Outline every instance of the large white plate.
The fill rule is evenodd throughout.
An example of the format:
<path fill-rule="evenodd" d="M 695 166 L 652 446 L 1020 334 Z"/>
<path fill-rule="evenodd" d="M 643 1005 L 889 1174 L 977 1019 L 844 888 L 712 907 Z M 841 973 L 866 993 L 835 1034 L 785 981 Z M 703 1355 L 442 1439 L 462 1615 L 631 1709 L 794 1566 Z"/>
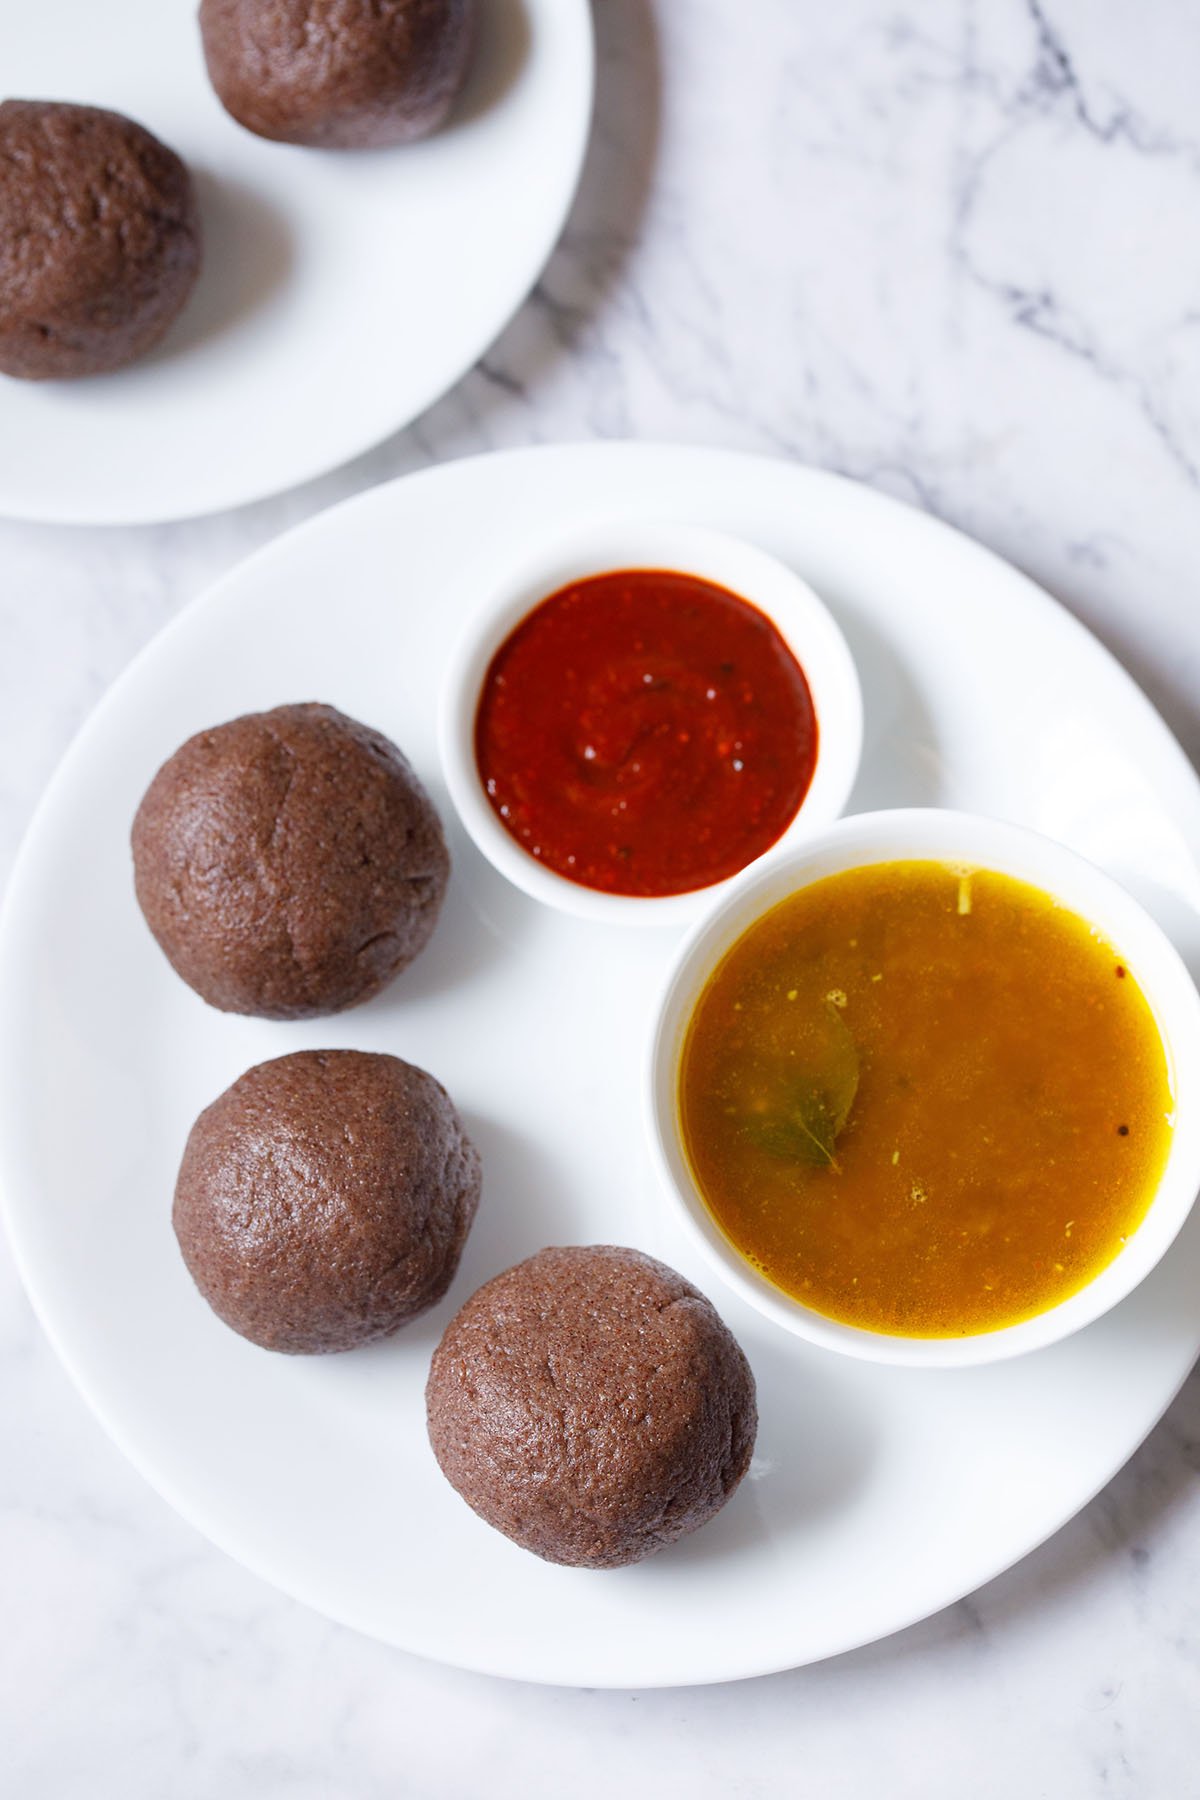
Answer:
<path fill-rule="evenodd" d="M 157 133 L 186 160 L 197 179 L 205 231 L 205 268 L 189 306 L 157 352 L 120 374 L 77 382 L 25 383 L 0 376 L 0 514 L 42 521 L 111 524 L 182 518 L 232 507 L 300 483 L 356 455 L 409 422 L 459 379 L 485 350 L 532 287 L 563 224 L 578 177 L 591 113 L 593 54 L 588 0 L 485 0 L 473 74 L 449 126 L 425 142 L 381 152 L 324 152 L 267 142 L 243 130 L 223 111 L 207 80 L 192 0 L 0 0 L 0 96 L 81 101 L 122 110 Z"/>
<path fill-rule="evenodd" d="M 548 1682 L 628 1686 L 720 1680 L 814 1660 L 897 1629 L 982 1583 L 1045 1538 L 1111 1477 L 1168 1404 L 1200 1347 L 1200 1219 L 1131 1301 L 1070 1343 L 995 1369 L 934 1373 L 870 1366 L 803 1347 L 718 1289 L 675 1230 L 649 1175 L 639 1110 L 643 1043 L 672 934 L 602 928 L 546 911 L 504 883 L 449 823 L 456 866 L 443 922 L 425 956 L 374 1004 L 325 1023 L 287 1027 L 212 1013 L 173 976 L 142 924 L 131 893 L 127 827 L 149 775 L 186 733 L 249 708 L 322 697 L 388 731 L 408 750 L 444 804 L 435 758 L 434 701 L 439 674 L 470 594 L 473 560 L 509 556 L 528 534 L 612 511 L 703 521 L 757 540 L 805 574 L 836 612 L 861 663 L 868 741 L 854 807 L 935 802 L 1005 814 L 1060 836 L 1129 882 L 1195 965 L 1200 955 L 1200 789 L 1177 744 L 1108 653 L 1029 582 L 943 525 L 839 479 L 772 462 L 707 451 L 614 446 L 540 450 L 457 463 L 366 494 L 270 546 L 187 611 L 119 680 L 65 759 L 30 832 L 0 928 L 0 1172 L 12 1239 L 35 1305 L 61 1356 L 107 1428 L 160 1491 L 214 1541 L 293 1595 L 379 1638 L 456 1664 Z M 713 1295 L 748 1350 L 760 1384 L 761 1430 L 752 1475 L 715 1523 L 644 1565 L 608 1575 L 541 1564 L 480 1524 L 441 1479 L 424 1436 L 422 1393 L 430 1352 L 448 1316 L 482 1280 L 542 1245 L 569 1241 L 628 1241 L 679 1265 Z M 193 1291 L 170 1234 L 170 1193 L 184 1137 L 195 1113 L 253 1060 L 320 1044 L 386 1048 L 427 1066 L 448 1084 L 484 1154 L 486 1195 L 456 1283 L 439 1310 L 383 1346 L 322 1360 L 273 1357 L 226 1332 Z"/>

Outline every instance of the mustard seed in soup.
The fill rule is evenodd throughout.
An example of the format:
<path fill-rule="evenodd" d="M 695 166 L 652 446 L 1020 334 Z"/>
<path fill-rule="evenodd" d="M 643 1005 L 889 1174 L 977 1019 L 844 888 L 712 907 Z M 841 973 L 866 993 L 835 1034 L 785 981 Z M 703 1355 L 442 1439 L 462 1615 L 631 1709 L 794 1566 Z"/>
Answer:
<path fill-rule="evenodd" d="M 684 1039 L 678 1097 L 685 1151 L 704 1201 L 731 1244 L 779 1288 L 827 1316 L 865 1329 L 913 1337 L 961 1336 L 997 1329 L 1045 1311 L 1081 1288 L 1113 1259 L 1144 1216 L 1168 1156 L 1174 1110 L 1167 1056 L 1153 1015 L 1131 971 L 1087 923 L 1035 888 L 999 873 L 901 861 L 849 870 L 799 891 L 756 921 L 726 955 L 701 994 Z"/>

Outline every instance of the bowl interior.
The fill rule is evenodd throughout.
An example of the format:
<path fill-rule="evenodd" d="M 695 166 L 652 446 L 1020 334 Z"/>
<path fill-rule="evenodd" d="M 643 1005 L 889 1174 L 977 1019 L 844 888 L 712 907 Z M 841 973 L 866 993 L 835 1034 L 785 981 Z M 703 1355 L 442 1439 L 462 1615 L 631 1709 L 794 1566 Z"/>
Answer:
<path fill-rule="evenodd" d="M 1159 927 L 1117 883 L 1071 851 L 1024 828 L 963 814 L 929 811 L 899 811 L 848 818 L 794 854 L 751 874 L 688 936 L 669 979 L 651 1045 L 649 1079 L 649 1124 L 653 1151 L 689 1233 L 740 1295 L 787 1329 L 824 1346 L 872 1360 L 934 1366 L 964 1365 L 997 1360 L 1054 1342 L 1101 1315 L 1149 1272 L 1179 1231 L 1200 1187 L 1200 998 L 1180 957 Z M 1144 1219 L 1115 1258 L 1077 1292 L 1035 1316 L 1013 1325 L 960 1338 L 897 1337 L 844 1324 L 806 1306 L 769 1282 L 728 1240 L 701 1197 L 682 1145 L 678 1110 L 679 1065 L 687 1027 L 700 993 L 725 954 L 756 919 L 801 888 L 847 869 L 899 860 L 932 860 L 1001 872 L 1038 887 L 1092 925 L 1120 954 L 1143 990 L 1163 1041 L 1175 1103 L 1174 1129 L 1166 1167 Z"/>

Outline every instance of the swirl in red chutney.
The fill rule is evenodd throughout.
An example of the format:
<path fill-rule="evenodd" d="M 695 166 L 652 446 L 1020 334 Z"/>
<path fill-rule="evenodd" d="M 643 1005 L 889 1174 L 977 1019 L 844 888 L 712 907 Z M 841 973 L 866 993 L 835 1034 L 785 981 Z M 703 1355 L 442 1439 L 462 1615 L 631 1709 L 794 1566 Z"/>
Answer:
<path fill-rule="evenodd" d="M 733 875 L 775 844 L 795 816 L 812 780 L 817 754 L 817 723 L 806 676 L 775 626 L 759 609 L 720 586 L 688 574 L 639 568 L 593 576 L 558 590 L 528 613 L 496 651 L 483 684 L 474 728 L 476 760 L 489 801 L 511 837 L 544 866 L 584 886 L 621 896 L 660 897 L 699 889 Z"/>

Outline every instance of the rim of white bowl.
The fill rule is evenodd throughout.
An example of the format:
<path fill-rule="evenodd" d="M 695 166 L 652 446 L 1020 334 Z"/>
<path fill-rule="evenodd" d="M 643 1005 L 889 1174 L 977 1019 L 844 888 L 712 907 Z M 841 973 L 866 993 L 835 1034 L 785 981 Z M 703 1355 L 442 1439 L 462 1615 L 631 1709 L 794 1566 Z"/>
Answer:
<path fill-rule="evenodd" d="M 1024 826 L 975 814 L 939 809 L 899 809 L 845 818 L 794 852 L 748 874 L 701 919 L 680 945 L 663 988 L 649 1045 L 645 1090 L 648 1137 L 665 1191 L 690 1240 L 741 1298 L 784 1329 L 824 1348 L 870 1361 L 945 1369 L 998 1361 L 1051 1345 L 1093 1322 L 1130 1293 L 1161 1259 L 1185 1222 L 1200 1188 L 1200 996 L 1181 957 L 1159 925 L 1115 879 L 1065 846 Z M 1010 1326 L 957 1338 L 906 1338 L 850 1326 L 813 1310 L 775 1286 L 734 1248 L 705 1206 L 682 1146 L 677 1107 L 678 1068 L 686 1027 L 702 988 L 726 953 L 753 922 L 793 892 L 846 869 L 901 860 L 931 860 L 1006 873 L 1042 890 L 1085 920 L 1116 950 L 1141 987 L 1163 1039 L 1175 1102 L 1174 1129 L 1167 1163 L 1144 1218 L 1117 1255 L 1082 1288 L 1046 1311 Z"/>
<path fill-rule="evenodd" d="M 812 782 L 792 820 L 776 842 L 746 869 L 755 869 L 831 824 L 841 814 L 856 780 L 862 750 L 863 708 L 856 666 L 844 636 L 824 602 L 798 573 L 760 546 L 732 534 L 670 521 L 630 517 L 591 521 L 530 546 L 498 572 L 479 566 L 467 602 L 469 620 L 450 658 L 442 686 L 439 713 L 439 746 L 444 777 L 453 805 L 472 840 L 491 864 L 532 898 L 576 915 L 607 923 L 674 926 L 693 920 L 747 873 L 682 894 L 660 897 L 614 895 L 579 884 L 538 863 L 502 826 L 487 799 L 477 769 L 474 746 L 475 719 L 482 686 L 494 654 L 516 626 L 539 603 L 573 581 L 625 568 L 660 569 L 695 575 L 730 590 L 765 614 L 787 643 L 806 676 L 817 720 L 818 749 Z"/>

